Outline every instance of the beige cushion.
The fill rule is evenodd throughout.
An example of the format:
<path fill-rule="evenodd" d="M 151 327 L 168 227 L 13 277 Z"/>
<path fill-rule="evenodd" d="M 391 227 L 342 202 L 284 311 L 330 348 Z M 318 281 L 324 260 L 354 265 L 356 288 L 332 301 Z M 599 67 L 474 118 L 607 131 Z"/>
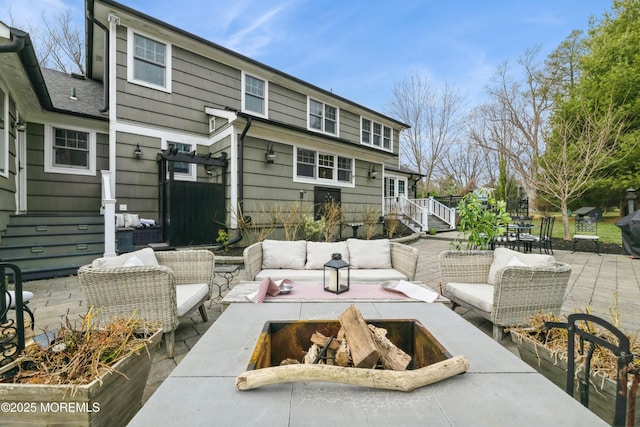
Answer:
<path fill-rule="evenodd" d="M 306 261 L 306 241 L 288 241 L 266 240 L 262 244 L 263 258 L 262 269 L 304 269 Z"/>
<path fill-rule="evenodd" d="M 307 242 L 306 251 L 307 249 L 305 269 L 324 269 L 324 264 L 331 260 L 333 253 L 340 253 L 345 262 L 349 263 L 349 256 L 348 247 L 346 242 Z"/>
<path fill-rule="evenodd" d="M 487 313 L 491 313 L 493 308 L 493 299 L 494 287 L 487 284 L 474 284 L 450 282 L 445 285 L 445 296 L 453 300 L 460 300 Z"/>
<path fill-rule="evenodd" d="M 506 248 L 496 248 L 494 251 L 494 259 L 491 265 L 487 282 L 491 285 L 494 285 L 497 272 L 502 269 L 508 266 L 512 259 L 515 258 L 526 266 L 534 267 L 541 266 L 550 266 L 555 262 L 555 258 L 551 255 L 533 254 L 525 254 Z"/>
<path fill-rule="evenodd" d="M 143 264 L 137 264 L 135 260 L 130 262 L 129 265 L 159 265 L 153 249 L 149 248 L 145 248 L 140 250 L 124 254 L 114 257 L 99 258 L 93 261 L 92 267 L 97 268 L 122 267 L 132 258 L 136 258 Z"/>
<path fill-rule="evenodd" d="M 208 298 L 209 288 L 207 284 L 184 284 L 182 285 L 176 285 L 176 291 L 177 313 L 179 317 L 180 317 L 196 306 L 200 302 Z"/>
<path fill-rule="evenodd" d="M 353 269 L 392 269 L 389 239 L 370 240 L 348 239 L 347 242 L 351 267 Z"/>

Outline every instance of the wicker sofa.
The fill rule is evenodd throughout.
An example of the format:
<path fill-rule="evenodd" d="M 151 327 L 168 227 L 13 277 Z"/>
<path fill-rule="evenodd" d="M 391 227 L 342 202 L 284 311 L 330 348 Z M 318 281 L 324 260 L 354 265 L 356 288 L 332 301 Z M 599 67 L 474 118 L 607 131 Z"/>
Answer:
<path fill-rule="evenodd" d="M 170 357 L 174 358 L 174 333 L 179 323 L 179 319 L 190 316 L 197 308 L 204 322 L 208 321 L 204 303 L 211 298 L 214 272 L 214 254 L 206 250 L 164 251 L 155 253 L 150 247 L 141 250 L 109 258 L 101 258 L 94 260 L 92 264 L 79 267 L 78 278 L 88 305 L 99 308 L 99 319 L 104 322 L 116 317 L 131 316 L 134 312 L 142 319 L 159 322 L 163 330 L 166 348 Z"/>
<path fill-rule="evenodd" d="M 351 283 L 379 283 L 389 280 L 414 280 L 418 262 L 418 252 L 416 248 L 386 239 L 371 240 L 348 239 L 341 242 L 319 242 L 266 240 L 254 244 L 244 249 L 244 265 L 247 279 L 253 281 L 269 277 L 274 280 L 289 279 L 298 282 L 322 282 L 325 263 L 330 260 L 332 253 L 341 253 L 344 260 L 350 263 Z"/>
<path fill-rule="evenodd" d="M 557 262 L 552 255 L 524 254 L 505 248 L 498 248 L 493 251 L 444 251 L 439 256 L 439 268 L 445 296 L 452 301 L 454 310 L 458 305 L 470 309 L 493 323 L 493 338 L 500 342 L 504 336 L 504 327 L 526 324 L 530 315 L 539 312 L 549 312 L 559 315 L 572 269 L 568 264 Z"/>

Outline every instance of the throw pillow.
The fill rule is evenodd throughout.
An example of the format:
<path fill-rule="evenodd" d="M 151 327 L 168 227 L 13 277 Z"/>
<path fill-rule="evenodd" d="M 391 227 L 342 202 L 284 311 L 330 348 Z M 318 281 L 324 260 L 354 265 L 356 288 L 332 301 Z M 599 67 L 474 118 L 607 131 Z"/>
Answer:
<path fill-rule="evenodd" d="M 262 269 L 304 269 L 306 258 L 306 241 L 288 241 L 264 240 L 262 243 L 263 258 Z"/>
<path fill-rule="evenodd" d="M 387 239 L 371 240 L 347 239 L 348 250 L 351 268 L 356 269 L 391 269 L 390 241 Z"/>
<path fill-rule="evenodd" d="M 349 264 L 349 256 L 348 247 L 346 242 L 307 242 L 307 257 L 305 269 L 312 270 L 324 269 L 324 264 L 330 260 L 333 253 L 342 253 L 342 259 Z"/>
<path fill-rule="evenodd" d="M 555 258 L 551 255 L 531 254 L 525 254 L 506 248 L 496 248 L 494 251 L 494 259 L 490 267 L 487 283 L 495 286 L 495 279 L 497 271 L 509 265 L 514 257 L 520 262 L 514 265 L 537 267 L 535 266 L 540 266 L 551 265 L 555 262 Z"/>
<path fill-rule="evenodd" d="M 131 256 L 128 260 L 124 262 L 123 267 L 142 266 L 144 266 L 144 263 L 136 256 Z"/>
<path fill-rule="evenodd" d="M 125 226 L 124 215 L 122 214 L 117 214 L 115 215 L 116 221 L 116 225 L 115 223 L 116 228 L 121 228 Z"/>
<path fill-rule="evenodd" d="M 124 219 L 125 227 L 129 227 L 134 228 L 138 227 L 140 224 L 139 214 L 124 214 Z"/>
<path fill-rule="evenodd" d="M 142 265 L 159 265 L 153 249 L 149 248 L 145 248 L 140 250 L 124 254 L 114 257 L 98 258 L 91 263 L 94 268 L 99 268 L 122 267 L 130 258 L 135 257 L 139 259 L 142 263 Z"/>

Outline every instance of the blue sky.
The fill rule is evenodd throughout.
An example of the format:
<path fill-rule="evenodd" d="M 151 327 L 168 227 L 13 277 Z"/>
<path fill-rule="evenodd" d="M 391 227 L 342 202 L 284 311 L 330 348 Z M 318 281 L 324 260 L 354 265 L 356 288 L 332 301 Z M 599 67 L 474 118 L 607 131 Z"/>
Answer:
<path fill-rule="evenodd" d="M 587 30 L 590 16 L 598 18 L 611 8 L 612 0 L 395 0 L 347 0 L 343 1 L 291 0 L 121 0 L 123 4 L 264 63 L 334 93 L 371 108 L 382 111 L 391 98 L 393 83 L 417 74 L 427 77 L 436 85 L 452 84 L 473 104 L 482 100 L 484 91 L 499 64 L 505 61 L 512 63 L 528 48 L 540 45 L 542 58 L 551 52 L 574 29 Z M 83 0 L 0 0 L 0 20 L 10 23 L 9 10 L 15 24 L 41 25 L 41 11 L 46 9 L 49 16 L 59 10 L 69 9 L 81 28 L 84 4 Z"/>

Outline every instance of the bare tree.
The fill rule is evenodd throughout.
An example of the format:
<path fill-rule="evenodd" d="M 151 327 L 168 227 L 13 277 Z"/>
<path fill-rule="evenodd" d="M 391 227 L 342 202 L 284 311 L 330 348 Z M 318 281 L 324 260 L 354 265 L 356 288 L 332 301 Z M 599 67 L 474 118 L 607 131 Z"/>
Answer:
<path fill-rule="evenodd" d="M 485 116 L 486 122 L 503 131 L 503 139 L 496 138 L 492 141 L 498 145 L 487 145 L 487 147 L 498 151 L 506 156 L 511 170 L 520 177 L 530 199 L 534 199 L 536 195 L 536 187 L 535 182 L 537 158 L 544 152 L 544 130 L 553 101 L 552 87 L 543 67 L 536 59 L 539 49 L 535 48 L 526 50 L 518 62 L 522 76 L 520 80 L 514 80 L 510 69 L 506 63 L 499 65 L 493 85 L 488 90 L 492 107 L 481 111 Z M 482 143 L 482 139 L 476 139 L 477 143 Z"/>
<path fill-rule="evenodd" d="M 537 160 L 538 172 L 534 183 L 538 189 L 539 196 L 561 211 L 565 240 L 570 239 L 567 203 L 570 199 L 579 197 L 588 189 L 594 177 L 612 163 L 620 161 L 625 156 L 618 143 L 626 128 L 626 124 L 615 114 L 612 102 L 604 112 L 598 111 L 599 106 L 595 106 L 591 112 L 582 104 L 577 114 L 567 116 L 555 115 L 553 121 L 553 134 L 548 137 L 550 144 L 545 154 Z"/>
<path fill-rule="evenodd" d="M 386 109 L 391 114 L 412 127 L 401 134 L 400 149 L 403 158 L 409 166 L 414 168 L 420 173 L 426 176 L 424 188 L 428 192 L 431 188 L 433 179 L 437 174 L 441 165 L 441 160 L 457 137 L 460 127 L 460 114 L 462 106 L 462 98 L 454 88 L 447 84 L 441 90 L 435 89 L 429 80 L 417 74 L 402 81 L 394 83 L 392 99 Z"/>
<path fill-rule="evenodd" d="M 41 66 L 55 69 L 67 73 L 77 73 L 84 75 L 85 52 L 84 37 L 77 27 L 72 24 L 70 11 L 68 10 L 52 17 L 48 17 L 43 12 L 42 19 L 45 31 L 38 34 L 36 49 Z"/>
<path fill-rule="evenodd" d="M 19 28 L 30 34 L 40 66 L 55 69 L 67 73 L 85 74 L 85 50 L 84 37 L 78 28 L 73 25 L 70 11 L 61 12 L 57 15 L 49 16 L 43 12 L 41 18 L 44 25 L 40 27 L 27 23 L 17 23 L 9 9 L 10 22 L 12 26 Z"/>
<path fill-rule="evenodd" d="M 493 168 L 490 166 L 492 162 L 492 153 L 476 144 L 470 143 L 462 143 L 450 149 L 442 159 L 443 171 L 439 176 L 443 178 L 438 182 L 443 182 L 450 186 L 453 182 L 457 190 L 456 194 L 465 194 L 476 189 L 488 182 L 491 178 L 490 172 Z"/>

